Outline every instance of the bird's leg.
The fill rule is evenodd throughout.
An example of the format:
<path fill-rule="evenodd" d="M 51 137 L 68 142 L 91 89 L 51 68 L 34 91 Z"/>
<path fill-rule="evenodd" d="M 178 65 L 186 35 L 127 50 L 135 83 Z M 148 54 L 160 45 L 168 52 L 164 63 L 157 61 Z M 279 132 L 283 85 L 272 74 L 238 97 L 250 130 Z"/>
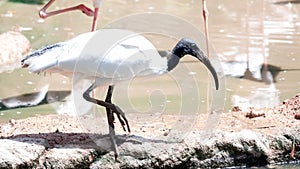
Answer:
<path fill-rule="evenodd" d="M 50 12 L 46 12 L 47 9 L 52 5 L 55 0 L 48 0 L 50 1 L 46 4 L 45 5 L 39 12 L 39 16 L 44 19 L 51 16 L 66 12 L 75 10 L 79 10 L 81 11 L 88 16 L 94 16 L 95 12 L 91 9 L 82 4 L 76 6 L 63 9 Z"/>
<path fill-rule="evenodd" d="M 111 99 L 113 88 L 113 86 L 110 86 L 108 91 L 106 100 L 110 101 L 108 102 L 104 101 L 93 98 L 90 95 L 91 91 L 97 87 L 97 86 L 98 85 L 94 84 L 91 86 L 84 92 L 83 97 L 88 101 L 99 105 L 105 107 L 107 111 L 107 115 L 108 119 L 110 136 L 113 144 L 116 157 L 118 156 L 117 146 L 115 141 L 113 142 L 115 134 L 114 127 L 114 120 L 113 113 L 116 113 L 119 120 L 124 130 L 126 131 L 126 128 L 125 128 L 127 125 L 127 131 L 130 132 L 130 129 L 129 124 L 124 112 L 117 106 L 116 105 L 111 103 Z"/>
<path fill-rule="evenodd" d="M 129 124 L 124 112 L 116 105 L 111 103 L 107 103 L 107 102 L 90 97 L 90 92 L 94 89 L 94 85 L 92 85 L 89 89 L 84 92 L 83 97 L 88 101 L 99 105 L 109 109 L 114 113 L 116 113 L 119 120 L 125 132 L 126 130 L 126 125 L 127 127 L 127 131 L 130 132 L 130 129 Z"/>
<path fill-rule="evenodd" d="M 96 30 L 97 20 L 99 8 L 97 7 L 95 7 L 93 17 L 92 27 L 91 31 L 95 31 Z"/>
<path fill-rule="evenodd" d="M 208 12 L 209 14 L 206 4 L 206 0 L 202 0 L 202 4 L 203 8 L 202 12 L 204 23 L 205 33 L 206 41 L 206 45 L 207 55 L 209 58 L 210 54 L 209 49 L 209 43 L 208 45 L 209 41 L 208 24 Z"/>
<path fill-rule="evenodd" d="M 94 16 L 93 14 L 94 18 L 93 16 L 92 30 L 90 31 L 95 31 L 97 23 L 98 12 L 101 4 L 102 0 L 93 0 L 94 12 Z"/>
<path fill-rule="evenodd" d="M 107 103 L 112 103 L 111 101 L 113 89 L 114 89 L 114 86 L 110 85 L 108 89 L 107 95 L 105 101 Z M 125 113 L 123 117 L 121 114 L 117 113 L 116 114 L 121 124 L 124 131 L 126 131 L 126 130 L 125 126 L 127 125 L 128 127 L 128 123 L 123 120 L 124 116 L 125 118 Z M 114 122 L 114 116 L 112 116 L 111 119 L 111 124 L 115 123 Z M 107 115 L 109 111 L 112 111 L 111 110 L 107 108 L 106 109 Z M 113 114 L 115 112 L 110 112 Z M 128 131 L 130 132 L 129 128 Z M 107 117 L 109 117 L 108 115 Z"/>
<path fill-rule="evenodd" d="M 114 121 L 113 111 L 112 113 L 111 109 L 107 108 L 106 109 L 107 116 L 109 128 L 109 134 L 113 149 L 115 153 L 115 158 L 116 160 L 119 154 L 117 147 L 116 141 L 115 138 Z M 114 86 L 109 86 L 106 97 L 105 102 L 110 103 L 111 103 L 112 94 Z"/>

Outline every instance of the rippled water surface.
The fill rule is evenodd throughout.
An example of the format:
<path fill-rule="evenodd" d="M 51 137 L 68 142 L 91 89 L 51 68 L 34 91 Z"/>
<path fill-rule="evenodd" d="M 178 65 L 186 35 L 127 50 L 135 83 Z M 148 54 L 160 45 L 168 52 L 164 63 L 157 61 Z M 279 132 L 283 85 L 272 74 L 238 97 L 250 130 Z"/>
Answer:
<path fill-rule="evenodd" d="M 209 26 L 210 44 L 216 54 L 225 76 L 225 111 L 234 105 L 238 105 L 242 107 L 269 107 L 277 105 L 285 99 L 293 96 L 299 92 L 300 82 L 299 45 L 300 41 L 300 4 L 281 1 L 246 0 L 242 1 L 230 0 L 207 1 L 209 13 Z M 0 0 L 0 33 L 13 29 L 19 29 L 31 42 L 32 48 L 38 48 L 44 45 L 66 40 L 81 33 L 90 31 L 92 18 L 83 15 L 79 12 L 72 12 L 44 20 L 38 17 L 38 10 L 42 7 L 37 4 L 16 2 Z M 201 0 L 184 0 L 180 1 L 168 0 L 115 0 L 103 1 L 99 16 L 98 29 L 108 27 L 109 23 L 118 21 L 124 17 L 144 13 L 160 13 L 181 18 L 202 32 L 204 31 Z M 12 97 L 28 93 L 38 92 L 46 88 L 50 90 L 70 90 L 72 81 L 59 75 L 44 76 L 28 74 L 26 70 L 17 70 L 13 72 L 1 72 L 0 77 L 0 98 Z M 143 91 L 130 96 L 135 109 L 130 111 L 148 111 L 148 99 L 162 99 L 170 108 L 164 110 L 177 111 L 181 108 L 176 105 L 180 102 L 179 94 L 174 88 L 167 90 L 163 93 L 149 90 L 145 87 L 140 89 L 151 96 L 144 97 Z M 188 75 L 194 75 L 197 80 L 200 96 L 197 101 L 201 103 L 201 111 L 206 111 L 206 87 L 207 75 L 202 72 L 206 69 L 198 69 L 199 65 L 188 60 L 185 64 L 191 69 Z M 57 111 L 47 104 L 33 108 L 6 110 L 1 111 L 2 119 L 21 117 L 26 116 L 27 112 L 42 113 L 49 113 Z M 165 37 L 153 36 L 150 40 L 160 49 L 171 49 L 175 42 Z M 57 9 L 70 6 L 82 2 L 91 7 L 91 1 L 67 0 L 58 0 L 51 9 Z M 134 93 L 137 88 L 145 86 L 156 81 L 146 82 L 133 82 L 128 90 Z M 142 26 L 150 28 L 154 24 L 145 19 Z M 161 25 L 161 30 L 173 22 L 165 20 Z M 185 34 L 185 25 L 181 25 L 180 33 Z M 168 83 L 164 83 L 159 89 L 168 88 Z M 125 88 L 120 87 L 115 93 L 121 92 Z M 134 23 L 123 23 L 129 25 Z M 161 79 L 162 83 L 167 81 Z"/>

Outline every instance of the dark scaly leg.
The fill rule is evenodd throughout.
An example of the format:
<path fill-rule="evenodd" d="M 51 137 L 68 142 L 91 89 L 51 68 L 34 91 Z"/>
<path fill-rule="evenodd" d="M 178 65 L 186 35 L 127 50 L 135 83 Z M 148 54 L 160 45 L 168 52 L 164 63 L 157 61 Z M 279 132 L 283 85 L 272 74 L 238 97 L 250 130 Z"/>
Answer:
<path fill-rule="evenodd" d="M 112 111 L 110 110 L 112 109 L 106 108 L 107 117 L 108 121 L 109 129 L 109 134 L 112 145 L 113 150 L 115 153 L 115 158 L 116 160 L 119 154 L 117 147 L 116 141 L 115 138 L 114 121 L 114 119 L 115 119 Z M 106 97 L 105 102 L 109 103 L 113 103 L 111 101 L 113 89 L 114 89 L 114 86 L 109 86 Z"/>
<path fill-rule="evenodd" d="M 117 106 L 116 105 L 111 103 L 111 99 L 113 90 L 113 86 L 109 86 L 109 88 L 107 94 L 106 101 L 99 100 L 91 97 L 90 94 L 91 91 L 97 87 L 97 86 L 98 85 L 94 84 L 88 88 L 84 93 L 83 96 L 87 101 L 97 104 L 106 108 L 108 120 L 109 128 L 109 132 L 112 143 L 113 148 L 115 153 L 115 158 L 119 157 L 118 156 L 118 154 L 117 145 L 114 136 L 115 138 L 114 123 L 114 118 L 113 113 L 117 113 L 116 114 L 124 130 L 125 132 L 126 130 L 126 125 L 127 127 L 127 131 L 130 132 L 130 129 L 127 118 L 125 117 L 125 113 Z"/>

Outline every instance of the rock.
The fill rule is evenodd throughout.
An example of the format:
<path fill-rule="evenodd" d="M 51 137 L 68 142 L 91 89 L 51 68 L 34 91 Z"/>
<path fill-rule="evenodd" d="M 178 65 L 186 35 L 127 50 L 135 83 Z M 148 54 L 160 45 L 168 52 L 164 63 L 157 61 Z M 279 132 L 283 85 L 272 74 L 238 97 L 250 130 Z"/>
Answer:
<path fill-rule="evenodd" d="M 12 125 L 16 124 L 16 120 L 12 119 L 10 119 L 9 122 L 10 125 Z"/>
<path fill-rule="evenodd" d="M 23 57 L 29 52 L 30 48 L 30 43 L 28 39 L 23 35 L 20 32 L 10 31 L 0 35 L 0 73 L 6 71 L 10 71 L 20 67 L 21 66 L 20 62 Z"/>
<path fill-rule="evenodd" d="M 47 152 L 45 156 L 45 160 L 43 164 L 44 167 L 49 168 L 85 168 L 91 164 L 94 160 L 94 154 L 96 154 L 95 150 L 75 148 L 69 148 L 63 147 L 61 148 L 55 148 L 51 149 Z"/>
<path fill-rule="evenodd" d="M 300 139 L 299 134 L 292 130 L 286 130 L 283 135 L 274 136 L 270 135 L 266 136 L 256 132 L 248 130 L 243 130 L 239 132 L 227 132 L 218 130 L 208 139 L 202 141 L 200 131 L 191 133 L 184 141 L 177 142 L 160 139 L 154 139 L 137 136 L 118 136 L 117 139 L 120 153 L 119 162 L 115 162 L 113 153 L 101 150 L 96 139 L 93 143 L 85 141 L 77 144 L 68 144 L 62 145 L 58 143 L 55 145 L 49 145 L 47 139 L 31 138 L 24 138 L 0 139 L 1 148 L 0 155 L 0 168 L 95 168 L 190 168 L 211 168 L 235 166 L 264 166 L 274 162 L 288 161 L 292 143 L 290 136 L 294 136 L 295 142 L 299 143 Z M 101 139 L 101 142 L 109 141 L 108 137 L 103 135 L 106 139 Z M 295 152 L 295 158 L 299 160 L 300 154 Z M 53 135 L 64 135 L 64 133 L 55 133 L 54 131 Z"/>
<path fill-rule="evenodd" d="M 0 142 L 1 147 L 0 158 L 0 168 L 35 168 L 39 166 L 39 161 L 41 156 L 44 154 L 45 150 L 45 140 L 39 139 L 25 138 L 13 140 L 7 139 L 1 139 Z"/>
<path fill-rule="evenodd" d="M 238 106 L 234 106 L 231 110 L 231 111 L 236 112 L 242 111 L 242 109 Z"/>
<path fill-rule="evenodd" d="M 102 156 L 89 167 L 94 168 L 199 168 L 215 168 L 233 166 L 265 166 L 272 160 L 278 158 L 278 155 L 274 154 L 271 148 L 275 140 L 283 139 L 280 147 L 288 150 L 290 146 L 290 142 L 284 137 L 279 138 L 271 136 L 267 137 L 249 130 L 242 130 L 242 131 L 235 133 L 221 131 L 217 131 L 212 138 L 204 142 L 198 139 L 201 134 L 200 132 L 195 132 L 188 137 L 184 142 L 171 142 L 160 140 L 154 140 L 131 136 L 143 143 L 141 144 L 134 142 L 128 141 L 121 144 L 120 147 L 120 163 L 115 163 L 113 159 L 113 155 L 107 155 Z"/>
<path fill-rule="evenodd" d="M 295 119 L 300 120 L 300 113 L 296 113 L 298 114 L 295 114 Z"/>

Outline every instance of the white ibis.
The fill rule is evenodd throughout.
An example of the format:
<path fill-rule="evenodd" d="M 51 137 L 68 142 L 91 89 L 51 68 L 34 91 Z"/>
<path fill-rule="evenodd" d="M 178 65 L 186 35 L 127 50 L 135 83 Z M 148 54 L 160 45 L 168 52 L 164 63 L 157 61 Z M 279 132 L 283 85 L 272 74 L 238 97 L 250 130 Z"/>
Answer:
<path fill-rule="evenodd" d="M 124 112 L 117 105 L 110 103 L 114 85 L 121 81 L 129 80 L 136 77 L 155 76 L 161 75 L 167 73 L 176 67 L 180 59 L 187 55 L 193 56 L 205 65 L 211 73 L 214 79 L 216 90 L 219 86 L 217 74 L 211 63 L 205 54 L 201 50 L 196 43 L 189 39 L 185 38 L 181 39 L 176 45 L 171 52 L 169 52 L 167 57 L 160 56 L 158 52 L 150 41 L 143 36 L 126 30 L 110 29 L 105 29 L 97 31 L 82 34 L 70 40 L 41 48 L 33 52 L 21 61 L 22 67 L 27 67 L 30 72 L 38 73 L 43 72 L 58 72 L 65 75 L 69 75 L 76 74 L 80 75 L 84 78 L 94 80 L 94 83 L 83 93 L 83 97 L 88 101 L 104 107 L 109 110 L 108 114 L 109 133 L 116 159 L 119 156 L 115 139 L 114 122 L 114 113 L 116 114 L 124 130 L 130 132 L 130 128 Z M 99 86 L 107 86 L 111 86 L 105 101 L 99 100 L 90 96 L 91 91 Z"/>
<path fill-rule="evenodd" d="M 94 10 L 93 10 L 89 8 L 83 4 L 79 4 L 79 5 L 63 9 L 53 11 L 49 12 L 46 12 L 47 9 L 53 4 L 55 0 L 49 0 L 49 2 L 43 6 L 43 7 L 39 12 L 39 16 L 44 19 L 48 17 L 52 16 L 66 12 L 70 11 L 79 10 L 81 11 L 88 16 L 92 16 L 93 17 L 92 30 L 93 31 L 95 30 L 97 21 L 98 11 L 102 0 L 93 0 L 93 2 Z"/>

